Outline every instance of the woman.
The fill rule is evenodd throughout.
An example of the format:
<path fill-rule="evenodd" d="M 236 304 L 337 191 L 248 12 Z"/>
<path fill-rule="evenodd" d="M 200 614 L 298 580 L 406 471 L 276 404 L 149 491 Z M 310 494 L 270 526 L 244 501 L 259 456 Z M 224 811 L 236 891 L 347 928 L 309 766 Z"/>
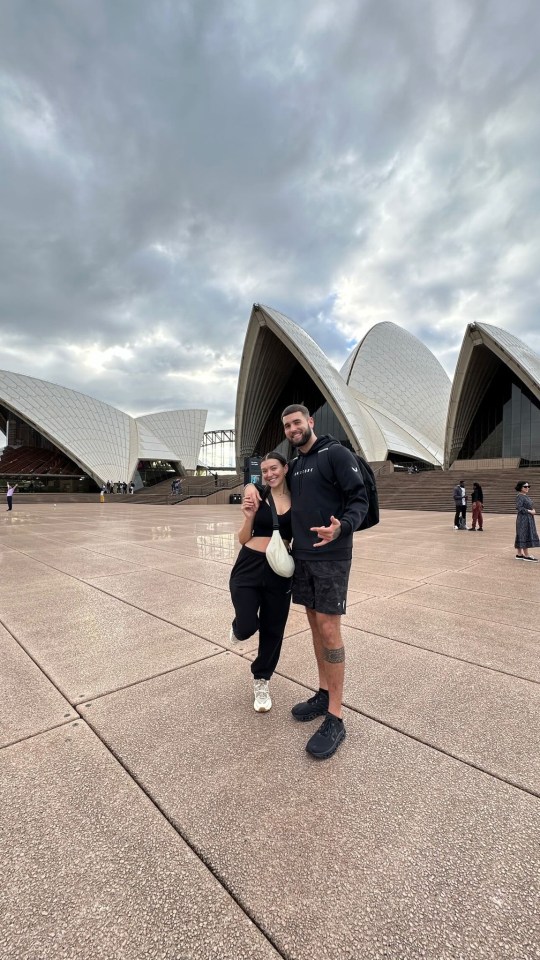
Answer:
<path fill-rule="evenodd" d="M 517 515 L 516 522 L 516 533 L 515 546 L 517 550 L 516 559 L 538 562 L 538 558 L 528 555 L 528 548 L 540 546 L 534 518 L 535 514 L 533 503 L 528 494 L 530 486 L 528 482 L 519 481 L 514 489 L 517 491 L 516 504 Z"/>
<path fill-rule="evenodd" d="M 269 681 L 278 663 L 291 600 L 291 579 L 278 576 L 269 566 L 265 554 L 273 532 L 272 514 L 267 499 L 271 494 L 276 508 L 281 536 L 288 546 L 292 536 L 290 495 L 286 482 L 287 462 L 281 454 L 273 452 L 266 455 L 261 464 L 262 478 L 266 486 L 262 492 L 262 499 L 257 508 L 245 500 L 242 506 L 244 521 L 238 535 L 242 547 L 231 573 L 230 588 L 235 615 L 230 634 L 230 641 L 237 642 L 246 640 L 259 630 L 258 654 L 251 666 L 254 682 L 254 709 L 258 712 L 268 712 L 272 705 L 269 689 Z"/>
<path fill-rule="evenodd" d="M 483 532 L 483 492 L 480 484 L 475 482 L 473 485 L 473 489 L 471 497 L 472 507 L 472 525 L 470 530 L 475 531 L 477 522 L 479 532 Z"/>

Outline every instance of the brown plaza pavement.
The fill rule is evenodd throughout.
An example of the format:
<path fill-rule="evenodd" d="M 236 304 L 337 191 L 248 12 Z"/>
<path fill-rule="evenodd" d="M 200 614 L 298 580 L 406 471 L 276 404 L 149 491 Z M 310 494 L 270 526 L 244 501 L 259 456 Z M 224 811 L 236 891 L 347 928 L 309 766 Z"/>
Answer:
<path fill-rule="evenodd" d="M 347 649 L 346 740 L 332 759 L 317 763 L 304 750 L 316 724 L 296 724 L 289 709 L 317 686 L 304 610 L 293 606 L 278 672 L 271 683 L 274 706 L 268 715 L 254 714 L 249 664 L 257 639 L 232 647 L 228 641 L 231 613 L 227 578 L 237 553 L 238 506 L 25 505 L 21 495 L 0 523 L 0 957 L 4 960 L 117 960 L 228 960 L 386 958 L 393 960 L 528 960 L 540 957 L 540 565 L 514 560 L 514 517 L 486 515 L 485 533 L 453 532 L 451 514 L 386 511 L 378 528 L 357 535 L 344 634 Z"/>

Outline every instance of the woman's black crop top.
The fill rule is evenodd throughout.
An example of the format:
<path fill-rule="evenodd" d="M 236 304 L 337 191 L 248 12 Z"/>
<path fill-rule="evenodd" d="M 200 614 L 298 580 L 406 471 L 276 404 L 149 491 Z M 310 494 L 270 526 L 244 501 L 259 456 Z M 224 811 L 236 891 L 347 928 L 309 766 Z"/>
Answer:
<path fill-rule="evenodd" d="M 254 518 L 253 525 L 252 536 L 262 536 L 271 537 L 273 532 L 272 512 L 268 503 L 264 500 L 260 505 Z M 282 515 L 278 515 L 279 529 L 282 539 L 289 541 L 292 539 L 291 508 L 287 512 Z"/>

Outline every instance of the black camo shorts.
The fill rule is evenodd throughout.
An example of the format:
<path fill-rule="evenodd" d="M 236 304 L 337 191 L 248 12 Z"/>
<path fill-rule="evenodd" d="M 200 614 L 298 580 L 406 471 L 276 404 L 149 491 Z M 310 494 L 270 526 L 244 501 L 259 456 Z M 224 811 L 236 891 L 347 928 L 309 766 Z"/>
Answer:
<path fill-rule="evenodd" d="M 294 603 L 302 605 L 317 612 L 332 615 L 342 615 L 346 613 L 346 603 L 348 582 L 351 565 L 351 560 L 315 561 L 296 559 L 292 588 L 292 599 Z"/>

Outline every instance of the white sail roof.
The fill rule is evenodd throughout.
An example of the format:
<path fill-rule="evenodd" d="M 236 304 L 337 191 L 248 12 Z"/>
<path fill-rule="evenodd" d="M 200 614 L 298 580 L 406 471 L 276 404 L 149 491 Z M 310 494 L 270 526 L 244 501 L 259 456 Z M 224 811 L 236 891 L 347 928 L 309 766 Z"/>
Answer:
<path fill-rule="evenodd" d="M 155 458 L 179 461 L 186 469 L 194 469 L 203 436 L 206 411 L 171 411 L 136 419 L 111 405 L 82 393 L 50 382 L 6 371 L 0 371 L 0 403 L 56 446 L 99 484 L 111 480 L 130 481 L 140 459 L 150 459 L 148 451 L 152 444 L 156 454 Z"/>

